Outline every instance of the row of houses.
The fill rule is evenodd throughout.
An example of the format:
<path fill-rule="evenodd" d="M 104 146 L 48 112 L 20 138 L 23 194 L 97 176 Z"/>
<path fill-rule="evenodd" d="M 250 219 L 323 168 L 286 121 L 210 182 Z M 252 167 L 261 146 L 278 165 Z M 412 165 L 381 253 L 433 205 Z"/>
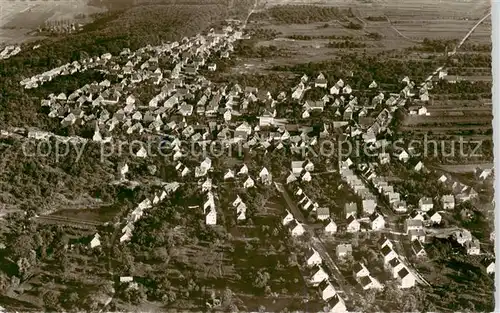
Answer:
<path fill-rule="evenodd" d="M 161 191 L 156 192 L 152 199 L 147 198 L 140 202 L 134 210 L 127 216 L 126 221 L 126 225 L 122 229 L 122 235 L 119 242 L 127 242 L 132 238 L 132 234 L 134 229 L 134 225 L 137 221 L 143 217 L 147 210 L 158 204 L 166 198 L 170 193 L 175 192 L 179 188 L 180 184 L 176 182 L 167 183 L 162 187 Z"/>
<path fill-rule="evenodd" d="M 0 59 L 7 59 L 16 55 L 21 52 L 21 47 L 19 46 L 9 45 L 5 47 L 4 48 L 1 52 L 0 50 Z"/>

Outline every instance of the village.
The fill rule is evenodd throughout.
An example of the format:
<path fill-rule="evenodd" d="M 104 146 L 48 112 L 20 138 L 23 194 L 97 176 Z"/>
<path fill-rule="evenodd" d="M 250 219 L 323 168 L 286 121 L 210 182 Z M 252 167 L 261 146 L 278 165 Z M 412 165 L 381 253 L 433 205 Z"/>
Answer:
<path fill-rule="evenodd" d="M 448 238 L 456 244 L 461 254 L 481 257 L 486 273 L 493 274 L 495 262 L 490 242 L 486 251 L 469 230 L 455 225 L 443 226 L 443 222 L 460 203 L 478 200 L 479 194 L 473 187 L 463 184 L 447 173 L 434 172 L 409 148 L 396 151 L 390 148 L 396 110 L 404 110 L 413 116 L 429 116 L 426 105 L 435 82 L 447 78 L 446 68 L 439 68 L 423 82 L 413 82 L 410 77 L 401 78 L 401 90 L 383 91 L 374 80 L 365 90 L 353 90 L 347 76 L 331 82 L 320 72 L 315 77 L 301 76 L 291 90 L 282 90 L 276 93 L 251 86 L 213 83 L 205 77 L 217 71 L 219 63 L 230 58 L 237 42 L 245 38 L 245 22 L 233 22 L 222 29 L 158 46 L 147 46 L 136 51 L 125 49 L 118 55 L 105 54 L 80 61 L 75 61 L 25 79 L 19 83 L 26 89 L 34 89 L 58 77 L 92 69 L 108 75 L 109 79 L 84 85 L 70 94 L 50 94 L 41 104 L 51 118 L 59 119 L 62 128 L 76 126 L 94 132 L 90 136 L 74 135 L 79 141 L 103 144 L 119 141 L 152 138 L 165 143 L 170 152 L 168 162 L 176 171 L 170 176 L 176 180 L 164 182 L 159 190 L 142 201 L 121 222 L 120 245 L 126 245 L 134 235 L 135 224 L 179 188 L 189 184 L 197 185 L 202 202 L 188 207 L 204 216 L 203 223 L 211 227 L 224 227 L 222 221 L 231 215 L 236 224 L 246 224 L 249 214 L 244 193 L 257 187 L 271 189 L 283 200 L 277 226 L 287 230 L 288 236 L 302 245 L 305 257 L 297 261 L 307 287 L 320 298 L 331 313 L 353 311 L 352 301 L 369 290 L 381 291 L 389 284 L 406 291 L 431 285 L 419 271 L 418 263 L 427 258 L 427 250 L 435 238 Z M 267 155 L 290 152 L 286 166 L 280 169 L 251 161 L 246 157 L 238 166 L 224 166 L 229 162 L 218 162 L 216 155 L 193 153 L 193 147 L 202 151 L 215 142 L 224 147 L 237 146 L 249 155 Z M 448 192 L 444 195 L 438 190 L 428 190 L 429 196 L 411 199 L 394 185 L 386 170 L 394 164 L 407 168 L 408 172 L 419 175 L 429 175 Z M 358 156 L 329 157 L 314 155 L 325 141 L 338 142 L 340 137 L 343 141 L 362 142 L 376 157 Z M 338 194 L 349 194 L 324 203 L 316 199 L 313 185 L 322 175 L 333 177 L 327 186 Z M 55 135 L 37 128 L 24 131 L 26 137 L 37 140 L 48 140 Z M 150 85 L 159 91 L 153 98 L 141 102 L 138 90 Z M 300 109 L 298 115 L 293 122 L 278 114 L 292 106 Z M 125 162 L 117 170 L 121 182 L 133 178 Z M 485 181 L 491 179 L 493 169 L 479 169 L 476 181 Z M 145 147 L 137 147 L 132 157 L 146 159 L 150 157 Z M 96 233 L 89 244 L 92 249 L 100 247 L 100 234 Z M 335 119 L 317 123 L 318 116 L 332 112 Z M 121 276 L 120 283 L 134 284 L 134 276 Z M 315 100 L 305 99 L 304 95 L 313 89 L 318 95 Z M 363 256 L 365 250 L 376 251 L 374 259 Z M 228 183 L 235 187 L 221 195 L 223 186 Z M 2 135 L 7 136 L 13 132 L 3 131 Z"/>

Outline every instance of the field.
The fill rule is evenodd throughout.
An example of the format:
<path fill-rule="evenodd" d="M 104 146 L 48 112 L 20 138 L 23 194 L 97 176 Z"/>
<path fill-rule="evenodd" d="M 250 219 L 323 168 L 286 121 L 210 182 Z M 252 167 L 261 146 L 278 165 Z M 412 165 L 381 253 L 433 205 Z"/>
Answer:
<path fill-rule="evenodd" d="M 258 34 L 264 32 L 273 35 L 260 38 L 255 47 L 273 47 L 288 55 L 268 58 L 266 64 L 270 67 L 277 65 L 296 64 L 304 61 L 317 62 L 330 59 L 346 52 L 365 52 L 369 54 L 377 54 L 398 49 L 398 55 L 393 56 L 398 59 L 402 58 L 416 60 L 435 58 L 444 55 L 439 51 L 418 52 L 412 49 L 420 46 L 423 40 L 460 40 L 478 20 L 487 13 L 488 1 L 475 2 L 467 1 L 458 3 L 453 1 L 406 3 L 382 1 L 358 2 L 338 1 L 316 1 L 312 3 L 305 1 L 277 1 L 260 1 L 256 12 L 250 18 L 250 27 Z M 491 21 L 487 20 L 472 36 L 471 42 L 477 44 L 490 44 Z M 489 78 L 479 77 L 474 79 L 484 80 Z M 255 67 L 261 71 L 263 67 Z"/>
<path fill-rule="evenodd" d="M 86 0 L 62 1 L 43 1 L 39 0 L 31 1 L 12 1 L 2 0 L 0 4 L 0 41 L 4 44 L 12 44 L 19 43 L 25 40 L 35 39 L 29 35 L 32 31 L 42 25 L 45 21 L 66 20 L 73 20 L 79 15 L 83 15 L 88 16 L 97 13 L 106 11 L 105 9 L 88 5 Z M 81 18 L 78 22 L 84 22 Z"/>

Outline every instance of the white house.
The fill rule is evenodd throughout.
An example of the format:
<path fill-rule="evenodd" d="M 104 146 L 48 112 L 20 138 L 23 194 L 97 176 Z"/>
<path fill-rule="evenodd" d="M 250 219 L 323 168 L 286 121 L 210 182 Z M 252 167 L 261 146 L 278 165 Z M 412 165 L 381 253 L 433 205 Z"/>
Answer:
<path fill-rule="evenodd" d="M 306 255 L 306 261 L 307 265 L 312 267 L 313 266 L 318 265 L 322 263 L 322 259 L 318 252 L 314 249 L 312 248 L 311 247 Z"/>
<path fill-rule="evenodd" d="M 282 223 L 284 225 L 288 225 L 290 222 L 294 220 L 294 215 L 293 217 L 292 213 L 287 210 L 287 215 L 283 218 Z"/>
<path fill-rule="evenodd" d="M 354 216 L 350 215 L 346 222 L 347 224 L 346 231 L 352 233 L 361 231 L 360 230 L 360 224 L 356 219 Z"/>
<path fill-rule="evenodd" d="M 359 262 L 358 262 L 353 265 L 353 274 L 355 278 L 365 277 L 366 276 L 370 275 L 370 273 L 369 271 L 363 263 Z"/>
<path fill-rule="evenodd" d="M 479 240 L 475 239 L 474 240 L 466 241 L 464 245 L 466 249 L 468 255 L 479 255 L 480 253 L 480 244 Z"/>
<path fill-rule="evenodd" d="M 444 210 L 445 209 L 454 209 L 455 205 L 455 201 L 454 196 L 450 194 L 451 195 L 443 195 L 441 199 L 442 205 Z"/>
<path fill-rule="evenodd" d="M 313 267 L 312 266 L 311 272 L 312 274 L 310 278 L 310 283 L 314 286 L 318 286 L 322 281 L 327 280 L 328 280 L 329 277 L 325 270 L 321 267 L 322 266 L 317 265 Z"/>
<path fill-rule="evenodd" d="M 363 199 L 362 202 L 363 212 L 367 214 L 371 214 L 374 212 L 377 205 L 375 199 Z"/>
<path fill-rule="evenodd" d="M 100 239 L 100 235 L 97 233 L 96 233 L 93 238 L 90 242 L 90 247 L 93 248 L 97 247 L 101 245 Z"/>
<path fill-rule="evenodd" d="M 420 220 L 410 219 L 406 219 L 405 222 L 405 232 L 407 233 L 411 230 L 423 230 L 423 222 Z"/>
<path fill-rule="evenodd" d="M 397 255 L 395 251 L 390 247 L 388 246 L 384 246 L 381 250 L 381 254 L 383 255 L 384 261 L 385 264 L 397 257 Z"/>
<path fill-rule="evenodd" d="M 328 207 L 320 207 L 316 209 L 317 219 L 321 221 L 326 220 L 330 218 L 330 211 Z"/>
<path fill-rule="evenodd" d="M 217 221 L 217 214 L 216 210 L 212 208 L 212 209 L 208 210 L 207 209 L 205 213 L 206 225 L 216 225 Z"/>
<path fill-rule="evenodd" d="M 320 88 L 327 88 L 327 81 L 325 77 L 321 72 L 316 79 L 314 86 Z"/>
<path fill-rule="evenodd" d="M 417 240 L 413 241 L 412 242 L 411 247 L 412 245 L 412 250 L 416 257 L 424 257 L 427 255 L 425 250 L 423 246 L 421 241 Z"/>
<path fill-rule="evenodd" d="M 291 234 L 293 237 L 297 237 L 301 236 L 305 233 L 305 229 L 303 225 L 296 220 L 295 219 L 288 224 L 290 228 L 291 232 Z"/>
<path fill-rule="evenodd" d="M 357 205 L 355 202 L 345 203 L 345 209 L 346 219 L 350 217 L 348 216 L 354 216 L 354 218 L 357 214 Z"/>
<path fill-rule="evenodd" d="M 234 171 L 232 170 L 228 170 L 228 171 L 224 176 L 224 180 L 225 180 L 229 179 L 234 178 Z"/>
<path fill-rule="evenodd" d="M 433 207 L 433 202 L 431 198 L 427 197 L 422 197 L 419 201 L 419 209 L 424 212 L 426 212 L 432 209 Z"/>
<path fill-rule="evenodd" d="M 415 286 L 415 282 L 416 280 L 415 276 L 411 273 L 409 272 L 407 268 L 402 268 L 398 273 L 398 279 L 400 282 L 400 288 L 404 289 L 409 288 L 411 288 Z"/>
<path fill-rule="evenodd" d="M 337 231 L 337 226 L 335 222 L 331 219 L 329 219 L 329 221 L 327 225 L 326 225 L 324 230 L 325 234 L 330 235 L 332 235 L 336 233 Z"/>
<path fill-rule="evenodd" d="M 328 305 L 329 309 L 328 312 L 331 313 L 346 313 L 348 312 L 343 299 L 337 294 L 336 294 L 328 301 Z"/>
<path fill-rule="evenodd" d="M 327 301 L 337 294 L 333 286 L 328 280 L 325 280 L 321 282 L 318 287 L 320 293 L 323 300 L 323 301 Z"/>
<path fill-rule="evenodd" d="M 380 230 L 385 228 L 385 220 L 383 216 L 377 213 L 373 213 L 370 217 L 370 221 L 371 229 L 374 230 Z"/>
<path fill-rule="evenodd" d="M 250 177 L 249 176 L 245 182 L 244 181 L 243 187 L 247 189 L 250 188 L 254 187 L 255 184 L 253 179 Z"/>
<path fill-rule="evenodd" d="M 495 261 L 491 261 L 486 267 L 486 270 L 487 274 L 493 274 L 495 271 Z"/>
<path fill-rule="evenodd" d="M 441 214 L 438 213 L 440 212 L 436 212 L 432 214 L 429 219 L 432 224 L 440 224 L 442 220 L 442 218 Z"/>
<path fill-rule="evenodd" d="M 350 244 L 338 244 L 336 248 L 336 254 L 337 258 L 343 258 L 351 255 L 352 253 L 352 245 Z"/>
<path fill-rule="evenodd" d="M 247 175 L 248 173 L 248 167 L 244 164 L 240 169 L 238 173 L 236 174 L 239 175 Z"/>

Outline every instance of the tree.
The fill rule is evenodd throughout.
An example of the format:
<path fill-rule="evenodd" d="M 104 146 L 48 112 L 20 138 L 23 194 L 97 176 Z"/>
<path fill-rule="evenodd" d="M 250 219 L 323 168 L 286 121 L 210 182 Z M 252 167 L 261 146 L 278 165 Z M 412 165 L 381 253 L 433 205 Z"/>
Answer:
<path fill-rule="evenodd" d="M 59 304 L 59 298 L 60 294 L 58 291 L 52 290 L 47 290 L 43 295 L 43 299 L 44 305 L 47 309 L 54 310 L 58 310 Z"/>

